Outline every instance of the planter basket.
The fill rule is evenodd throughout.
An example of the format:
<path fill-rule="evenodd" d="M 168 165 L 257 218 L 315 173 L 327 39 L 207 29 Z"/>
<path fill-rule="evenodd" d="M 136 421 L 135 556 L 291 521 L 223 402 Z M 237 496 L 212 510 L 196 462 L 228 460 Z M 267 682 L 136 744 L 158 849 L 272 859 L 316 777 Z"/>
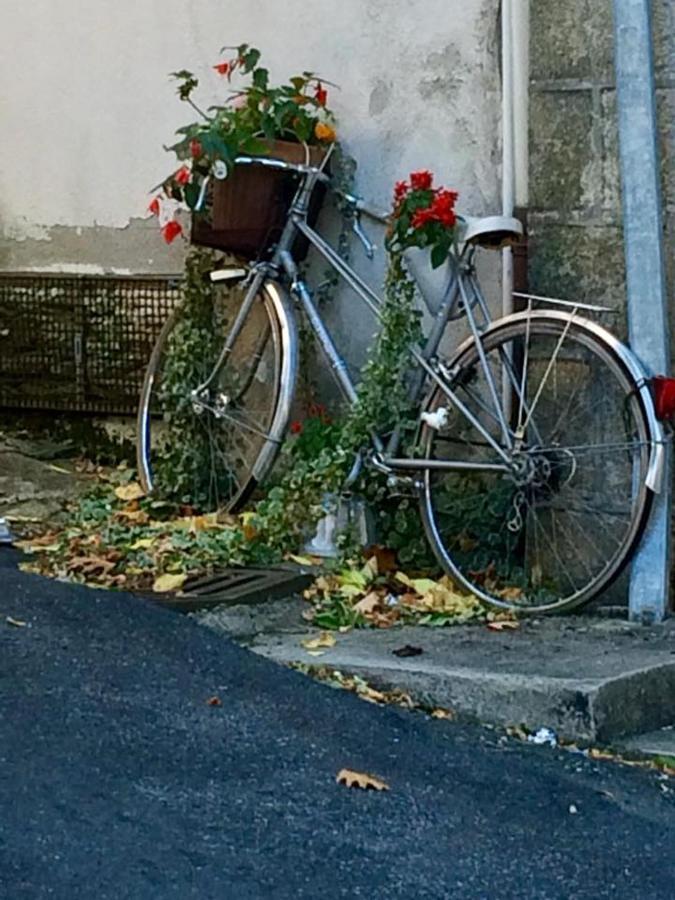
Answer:
<path fill-rule="evenodd" d="M 191 239 L 194 244 L 211 247 L 251 259 L 263 257 L 281 235 L 298 183 L 298 175 L 259 166 L 235 166 L 233 172 L 224 180 L 211 180 L 205 211 L 193 214 Z M 306 160 L 305 145 L 276 140 L 270 144 L 269 156 L 294 164 L 304 164 Z M 312 195 L 308 219 L 310 224 L 315 224 L 325 192 L 324 185 L 317 185 Z M 307 253 L 310 243 L 300 235 L 295 241 L 293 252 L 296 259 L 302 259 Z M 311 165 L 319 166 L 324 154 L 323 148 L 311 147 L 309 161 Z"/>

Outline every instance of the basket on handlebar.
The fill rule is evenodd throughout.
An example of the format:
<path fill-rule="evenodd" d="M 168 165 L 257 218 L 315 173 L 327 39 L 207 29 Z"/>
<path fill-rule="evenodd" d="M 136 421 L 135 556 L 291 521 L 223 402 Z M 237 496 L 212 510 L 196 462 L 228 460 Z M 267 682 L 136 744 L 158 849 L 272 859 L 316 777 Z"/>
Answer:
<path fill-rule="evenodd" d="M 191 243 L 223 250 L 251 259 L 263 257 L 280 237 L 298 184 L 299 175 L 256 165 L 238 165 L 225 180 L 211 180 L 204 211 L 192 215 Z M 269 156 L 294 164 L 303 164 L 307 162 L 305 145 L 278 140 L 269 142 Z M 312 195 L 308 218 L 310 225 L 316 223 L 325 191 L 324 184 L 317 184 Z M 299 260 L 306 256 L 309 246 L 308 240 L 299 234 L 293 246 L 294 257 Z M 325 153 L 322 147 L 309 147 L 309 165 L 319 166 Z"/>

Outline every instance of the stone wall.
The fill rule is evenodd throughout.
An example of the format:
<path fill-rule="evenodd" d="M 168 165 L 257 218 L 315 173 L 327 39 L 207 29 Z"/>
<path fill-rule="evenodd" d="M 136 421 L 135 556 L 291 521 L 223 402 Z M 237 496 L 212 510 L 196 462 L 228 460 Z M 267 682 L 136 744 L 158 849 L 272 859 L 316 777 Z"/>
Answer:
<path fill-rule="evenodd" d="M 606 324 L 625 335 L 625 283 L 613 46 L 612 0 L 531 0 L 530 195 L 530 289 L 560 297 L 607 304 L 618 312 L 607 318 Z M 655 61 L 660 142 L 667 279 L 670 298 L 675 284 L 675 258 L 673 252 L 675 231 L 675 12 L 672 0 L 653 0 Z M 671 321 L 675 322 L 675 310 L 671 301 Z"/>

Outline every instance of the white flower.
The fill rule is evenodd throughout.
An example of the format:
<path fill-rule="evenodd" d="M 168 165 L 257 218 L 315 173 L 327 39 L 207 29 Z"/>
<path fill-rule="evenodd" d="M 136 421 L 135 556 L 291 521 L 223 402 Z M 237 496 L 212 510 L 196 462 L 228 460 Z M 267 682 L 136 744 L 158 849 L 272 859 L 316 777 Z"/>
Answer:
<path fill-rule="evenodd" d="M 211 168 L 215 178 L 219 180 L 223 180 L 227 178 L 228 172 L 226 164 L 221 160 L 216 160 Z"/>
<path fill-rule="evenodd" d="M 443 407 L 439 407 L 434 413 L 424 412 L 421 415 L 422 421 L 434 430 L 438 430 L 448 425 L 449 415 L 447 408 Z"/>
<path fill-rule="evenodd" d="M 173 198 L 166 197 L 162 197 L 159 202 L 159 212 L 158 217 L 160 228 L 162 228 L 171 221 L 175 219 L 178 211 L 181 207 L 181 203 Z"/>

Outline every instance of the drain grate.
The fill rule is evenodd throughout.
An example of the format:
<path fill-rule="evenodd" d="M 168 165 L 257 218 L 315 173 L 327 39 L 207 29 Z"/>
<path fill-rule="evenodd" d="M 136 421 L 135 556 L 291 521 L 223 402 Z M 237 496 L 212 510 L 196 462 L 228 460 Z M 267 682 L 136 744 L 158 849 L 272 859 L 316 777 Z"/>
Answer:
<path fill-rule="evenodd" d="M 146 594 L 149 598 L 171 608 L 187 612 L 224 605 L 232 606 L 244 604 L 252 605 L 263 603 L 271 599 L 290 596 L 303 590 L 313 581 L 314 575 L 303 569 L 287 567 L 272 567 L 267 569 L 241 568 L 229 568 L 214 574 L 189 580 L 184 586 L 181 594 Z"/>

